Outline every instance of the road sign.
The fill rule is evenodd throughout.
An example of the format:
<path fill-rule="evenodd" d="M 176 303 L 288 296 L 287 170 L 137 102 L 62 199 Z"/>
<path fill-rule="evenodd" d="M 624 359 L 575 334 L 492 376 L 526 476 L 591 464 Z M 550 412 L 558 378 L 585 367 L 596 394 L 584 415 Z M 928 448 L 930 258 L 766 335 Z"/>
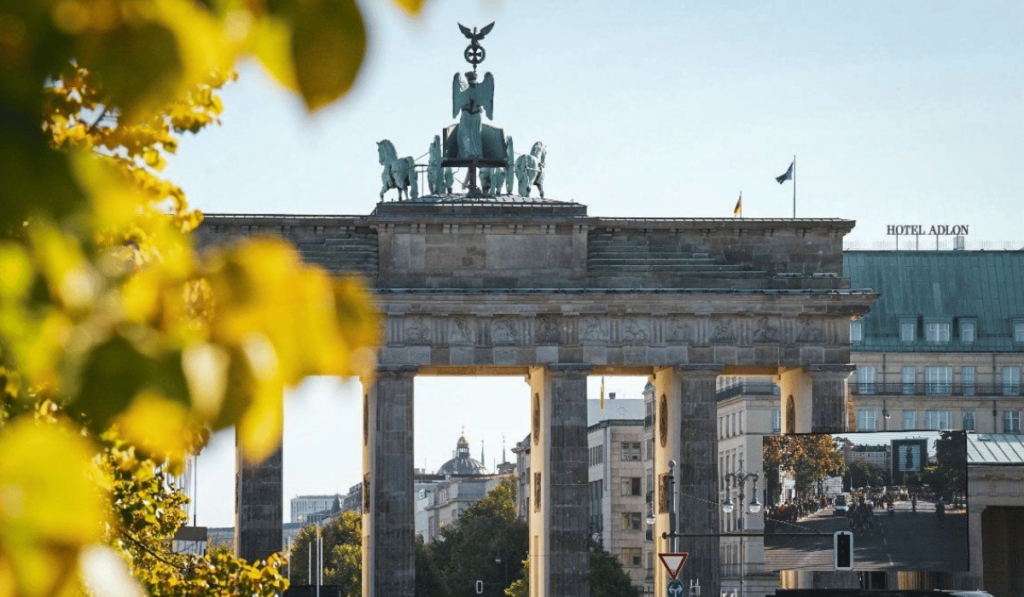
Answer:
<path fill-rule="evenodd" d="M 689 553 L 658 553 L 659 557 L 672 579 L 676 579 L 676 578 L 688 557 Z"/>
<path fill-rule="evenodd" d="M 667 585 L 667 597 L 685 597 L 685 588 L 683 584 L 680 580 L 673 578 Z"/>

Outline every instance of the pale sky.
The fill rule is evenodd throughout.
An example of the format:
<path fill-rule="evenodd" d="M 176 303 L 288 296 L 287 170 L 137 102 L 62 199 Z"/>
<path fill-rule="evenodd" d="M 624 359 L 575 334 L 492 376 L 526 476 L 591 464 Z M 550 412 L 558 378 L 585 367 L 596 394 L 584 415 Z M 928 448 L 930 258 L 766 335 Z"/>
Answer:
<path fill-rule="evenodd" d="M 857 220 L 846 246 L 872 249 L 885 240 L 888 224 L 968 224 L 968 247 L 1024 246 L 1020 235 L 1024 141 L 1024 4 L 1016 0 L 969 3 L 945 1 L 773 2 L 533 0 L 494 2 L 428 1 L 421 18 L 411 21 L 384 0 L 364 0 L 372 46 L 354 92 L 313 117 L 304 113 L 300 101 L 277 88 L 254 63 L 240 66 L 240 79 L 225 90 L 222 125 L 182 141 L 165 174 L 183 187 L 192 205 L 208 213 L 368 214 L 378 201 L 380 175 L 375 142 L 392 139 L 400 155 L 421 156 L 451 118 L 452 74 L 469 69 L 461 54 L 468 43 L 456 26 L 497 24 L 482 43 L 488 56 L 478 69 L 495 76 L 494 124 L 512 136 L 520 153 L 540 139 L 547 145 L 546 197 L 584 202 L 593 216 L 646 217 L 729 217 L 742 190 L 744 218 L 789 218 L 793 209 L 793 182 L 775 183 L 797 155 L 797 216 Z M 288 402 L 286 436 L 285 501 L 298 494 L 343 492 L 360 478 L 358 387 L 316 379 Z M 463 425 L 476 458 L 485 439 L 487 465 L 500 456 L 502 432 L 509 448 L 527 432 L 526 386 L 520 378 L 490 379 L 486 385 L 453 384 L 436 378 L 417 381 L 416 466 L 434 469 L 449 457 Z M 200 460 L 199 524 L 232 525 L 233 468 L 229 439 L 218 438 Z M 610 379 L 608 389 L 639 398 L 643 380 Z M 935 245 L 931 237 L 921 239 L 921 248 Z M 595 398 L 600 381 L 590 380 Z"/>

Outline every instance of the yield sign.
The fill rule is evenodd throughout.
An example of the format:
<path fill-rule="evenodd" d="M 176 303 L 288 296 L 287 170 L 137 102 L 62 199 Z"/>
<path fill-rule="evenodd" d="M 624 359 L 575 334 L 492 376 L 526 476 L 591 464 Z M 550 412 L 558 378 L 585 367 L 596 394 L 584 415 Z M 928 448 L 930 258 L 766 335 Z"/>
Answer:
<path fill-rule="evenodd" d="M 683 566 L 688 557 L 689 553 L 658 553 L 659 557 L 672 579 L 675 579 Z"/>

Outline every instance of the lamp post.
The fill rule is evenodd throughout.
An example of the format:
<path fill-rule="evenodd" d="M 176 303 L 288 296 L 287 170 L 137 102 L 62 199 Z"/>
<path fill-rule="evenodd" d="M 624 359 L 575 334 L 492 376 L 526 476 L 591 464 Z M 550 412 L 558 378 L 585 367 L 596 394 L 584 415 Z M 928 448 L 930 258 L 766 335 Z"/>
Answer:
<path fill-rule="evenodd" d="M 738 502 L 741 510 L 746 497 L 745 492 L 746 481 L 752 480 L 752 501 L 747 505 L 747 509 L 750 514 L 758 514 L 762 507 L 757 497 L 757 482 L 759 478 L 758 473 L 744 471 L 742 457 L 736 471 L 725 473 L 726 498 L 722 505 L 723 512 L 727 514 L 732 513 L 735 507 L 731 499 L 731 495 L 734 488 L 738 490 Z M 745 560 L 743 535 L 744 529 L 744 516 L 741 511 L 738 521 L 737 529 L 739 533 L 740 543 L 740 597 L 744 597 L 744 587 L 745 573 L 744 566 Z"/>

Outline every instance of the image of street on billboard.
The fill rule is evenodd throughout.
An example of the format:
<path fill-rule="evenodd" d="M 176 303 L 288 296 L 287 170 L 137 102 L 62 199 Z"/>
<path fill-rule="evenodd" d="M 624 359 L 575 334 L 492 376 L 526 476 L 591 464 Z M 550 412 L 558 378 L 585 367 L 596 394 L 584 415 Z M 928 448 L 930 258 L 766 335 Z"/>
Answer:
<path fill-rule="evenodd" d="M 838 531 L 848 531 L 854 534 L 854 571 L 965 571 L 969 564 L 967 499 L 966 435 L 959 431 L 913 431 L 907 432 L 771 435 L 762 438 L 765 477 L 764 550 L 765 570 L 833 570 L 833 534 Z"/>

